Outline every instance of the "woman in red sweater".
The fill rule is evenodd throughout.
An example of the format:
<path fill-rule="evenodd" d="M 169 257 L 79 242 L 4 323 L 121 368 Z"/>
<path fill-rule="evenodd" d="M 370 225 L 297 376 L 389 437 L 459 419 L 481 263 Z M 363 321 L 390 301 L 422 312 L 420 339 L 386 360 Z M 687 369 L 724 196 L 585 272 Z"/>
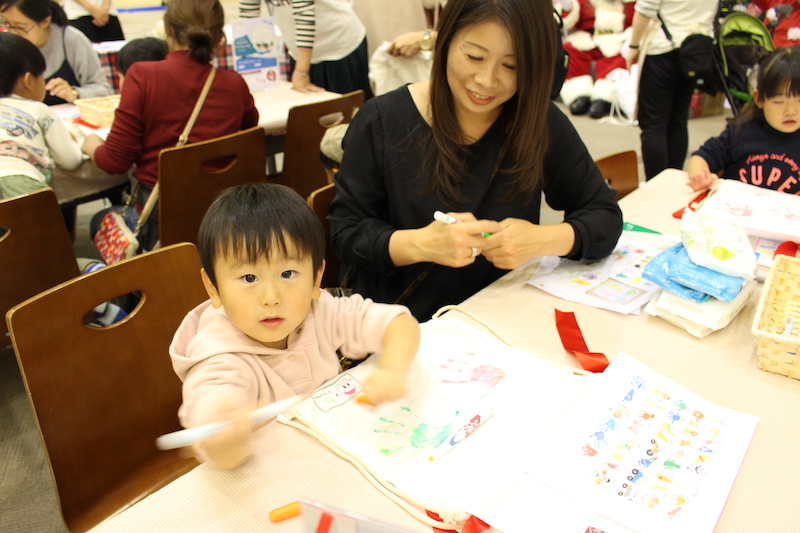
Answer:
<path fill-rule="evenodd" d="M 137 198 L 137 209 L 141 209 L 158 177 L 158 155 L 164 149 L 174 146 L 187 123 L 208 75 L 216 49 L 223 41 L 224 12 L 219 0 L 170 0 L 164 18 L 164 23 L 170 52 L 163 61 L 139 62 L 132 65 L 126 73 L 124 89 L 110 133 L 105 141 L 95 135 L 87 136 L 82 148 L 102 170 L 111 174 L 122 174 L 135 165 L 133 175 L 141 184 Z M 218 69 L 210 90 L 189 136 L 189 143 L 220 137 L 258 125 L 258 112 L 244 79 L 233 70 Z M 138 238 L 145 250 L 150 250 L 157 240 L 157 209 L 154 210 Z M 104 213 L 100 212 L 93 219 L 92 228 L 95 232 Z"/>

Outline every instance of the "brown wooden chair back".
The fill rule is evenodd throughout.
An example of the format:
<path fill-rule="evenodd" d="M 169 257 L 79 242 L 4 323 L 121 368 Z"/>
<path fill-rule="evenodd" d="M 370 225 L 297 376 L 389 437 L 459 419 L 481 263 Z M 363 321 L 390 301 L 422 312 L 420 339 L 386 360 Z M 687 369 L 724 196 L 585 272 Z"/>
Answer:
<path fill-rule="evenodd" d="M 184 315 L 207 298 L 200 276 L 200 259 L 193 244 L 183 243 L 137 256 L 76 278 L 48 290 L 12 308 L 6 317 L 23 379 L 34 410 L 55 483 L 62 515 L 71 533 L 84 532 L 192 469 L 198 463 L 176 451 L 160 451 L 154 446 L 157 436 L 180 429 L 177 412 L 182 401 L 181 384 L 172 367 L 167 350 Z M 83 317 L 98 304 L 137 290 L 142 295 L 139 304 L 125 319 L 106 328 L 85 326 Z"/>
<path fill-rule="evenodd" d="M 595 161 L 595 162 L 609 186 L 617 191 L 617 199 L 618 201 L 637 188 L 639 184 L 638 171 L 638 162 L 636 153 L 633 149 L 606 156 Z"/>
<path fill-rule="evenodd" d="M 3 278 L 0 293 L 0 312 L 3 316 L 13 306 L 47 289 L 80 275 L 71 240 L 55 194 L 52 189 L 43 189 L 26 195 L 0 200 L 0 272 Z M 5 320 L 0 323 L 0 349 L 9 344 Z"/>
<path fill-rule="evenodd" d="M 266 181 L 266 147 L 264 130 L 259 126 L 223 137 L 163 150 L 159 156 L 159 181 L 160 185 L 159 208 L 159 238 L 162 246 L 183 242 L 197 243 L 198 230 L 208 208 L 219 193 L 229 187 L 245 183 Z"/>
<path fill-rule="evenodd" d="M 307 198 L 312 192 L 329 184 L 319 156 L 320 143 L 327 129 L 342 123 L 349 123 L 355 111 L 364 104 L 364 94 L 362 89 L 335 99 L 316 103 L 292 107 L 288 116 L 284 151 L 283 172 L 277 176 L 270 176 L 270 180 L 287 186 L 298 192 L 303 198 Z"/>
<path fill-rule="evenodd" d="M 322 224 L 326 241 L 326 251 L 325 256 L 326 266 L 322 281 L 322 287 L 334 287 L 338 285 L 338 280 L 340 268 L 340 261 L 333 253 L 331 247 L 331 242 L 330 225 L 327 219 L 330 204 L 335 196 L 335 184 L 329 184 L 312 192 L 307 199 L 308 203 L 317 215 Z"/>

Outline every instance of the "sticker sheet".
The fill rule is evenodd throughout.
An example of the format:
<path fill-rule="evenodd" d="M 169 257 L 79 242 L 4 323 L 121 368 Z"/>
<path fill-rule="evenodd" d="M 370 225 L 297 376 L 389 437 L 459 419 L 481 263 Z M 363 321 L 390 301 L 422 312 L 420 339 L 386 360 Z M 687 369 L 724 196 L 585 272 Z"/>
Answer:
<path fill-rule="evenodd" d="M 596 507 L 599 513 L 635 531 L 687 531 L 712 531 L 753 434 L 757 421 L 755 417 L 716 406 L 662 376 L 625 354 L 619 354 L 590 392 L 587 404 L 570 419 L 570 430 L 565 426 L 561 445 L 543 453 L 554 454 L 551 463 L 560 466 L 544 475 L 545 482 L 562 492 Z"/>
<path fill-rule="evenodd" d="M 538 269 L 527 283 L 563 299 L 625 314 L 637 313 L 641 307 L 654 297 L 660 287 L 642 278 L 641 274 L 646 264 L 661 251 L 657 247 L 636 242 L 622 237 L 609 257 L 598 260 L 575 261 L 553 257 L 543 258 Z"/>

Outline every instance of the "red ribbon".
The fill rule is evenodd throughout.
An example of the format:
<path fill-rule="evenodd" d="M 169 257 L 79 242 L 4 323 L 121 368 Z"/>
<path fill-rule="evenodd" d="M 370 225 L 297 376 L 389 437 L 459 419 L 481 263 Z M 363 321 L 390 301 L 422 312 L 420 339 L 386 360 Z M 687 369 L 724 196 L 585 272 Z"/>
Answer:
<path fill-rule="evenodd" d="M 586 370 L 593 372 L 602 372 L 609 365 L 609 361 L 604 354 L 590 352 L 586 344 L 583 336 L 573 312 L 562 312 L 556 308 L 556 326 L 564 348 L 575 355 L 582 367 Z"/>
<path fill-rule="evenodd" d="M 481 533 L 489 529 L 491 526 L 485 522 L 476 517 L 471 515 L 466 521 L 460 533 Z M 441 517 L 436 513 L 426 510 L 427 515 L 431 518 L 437 521 L 442 521 Z M 447 530 L 435 527 L 432 527 L 434 533 L 451 533 L 456 530 Z"/>
<path fill-rule="evenodd" d="M 796 257 L 798 249 L 798 244 L 791 241 L 787 241 L 780 244 L 775 251 L 774 256 L 782 255 L 786 255 L 790 257 Z"/>
<path fill-rule="evenodd" d="M 710 189 L 701 193 L 696 197 L 690 201 L 688 205 L 674 212 L 672 216 L 677 219 L 681 219 L 685 211 L 685 210 L 696 211 L 699 207 L 703 200 L 711 193 Z"/>

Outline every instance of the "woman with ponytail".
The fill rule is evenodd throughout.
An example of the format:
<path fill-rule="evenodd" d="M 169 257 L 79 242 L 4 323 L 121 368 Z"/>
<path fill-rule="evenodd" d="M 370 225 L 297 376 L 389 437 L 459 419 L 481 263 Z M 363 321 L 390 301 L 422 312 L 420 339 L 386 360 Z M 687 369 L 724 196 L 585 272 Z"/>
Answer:
<path fill-rule="evenodd" d="M 0 0 L 0 14 L 2 18 L 2 25 L 8 31 L 23 37 L 38 47 L 45 58 L 46 66 L 44 74 L 46 82 L 46 92 L 44 103 L 50 105 L 72 102 L 79 98 L 101 97 L 112 94 L 113 90 L 104 73 L 98 56 L 88 38 L 81 32 L 68 24 L 67 17 L 62 7 L 54 0 Z"/>
<path fill-rule="evenodd" d="M 141 209 L 158 178 L 158 156 L 163 149 L 175 146 L 190 116 L 212 67 L 211 62 L 216 50 L 223 42 L 224 12 L 219 0 L 170 0 L 164 18 L 169 53 L 163 61 L 136 62 L 127 70 L 124 88 L 111 130 L 105 142 L 96 135 L 87 136 L 82 148 L 101 169 L 111 174 L 124 173 L 135 164 L 133 175 L 141 184 L 137 198 L 137 209 Z M 218 69 L 206 99 L 190 133 L 188 142 L 193 143 L 234 133 L 258 125 L 258 115 L 253 98 L 243 78 L 234 70 Z M 138 238 L 145 250 L 150 250 L 157 240 L 157 207 L 149 218 Z M 102 211 L 93 218 L 102 219 Z"/>

